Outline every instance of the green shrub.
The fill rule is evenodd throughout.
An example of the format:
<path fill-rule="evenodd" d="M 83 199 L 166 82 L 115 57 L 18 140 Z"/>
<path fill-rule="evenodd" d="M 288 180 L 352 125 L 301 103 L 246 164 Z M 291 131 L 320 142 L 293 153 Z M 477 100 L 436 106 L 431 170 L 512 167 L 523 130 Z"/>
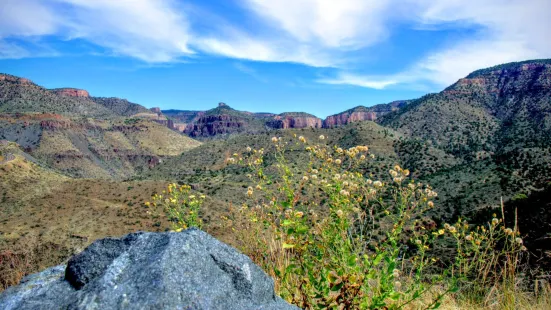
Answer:
<path fill-rule="evenodd" d="M 150 213 L 154 216 L 158 216 L 161 210 L 165 214 L 167 218 L 171 223 L 174 230 L 179 231 L 193 227 L 201 228 L 202 222 L 199 216 L 199 211 L 201 206 L 204 201 L 205 197 L 204 195 L 196 195 L 191 193 L 191 187 L 188 185 L 183 185 L 179 186 L 173 183 L 168 186 L 167 190 L 162 192 L 160 195 L 154 195 L 151 202 L 145 202 L 146 206 L 150 208 Z"/>

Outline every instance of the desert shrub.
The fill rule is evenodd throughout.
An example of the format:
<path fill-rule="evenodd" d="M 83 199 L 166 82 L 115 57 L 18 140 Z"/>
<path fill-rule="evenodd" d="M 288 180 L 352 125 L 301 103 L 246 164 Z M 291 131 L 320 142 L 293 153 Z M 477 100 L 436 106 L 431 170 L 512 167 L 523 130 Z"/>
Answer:
<path fill-rule="evenodd" d="M 520 284 L 522 263 L 526 252 L 518 228 L 506 228 L 503 220 L 496 216 L 486 225 L 471 225 L 463 219 L 438 227 L 425 213 L 434 207 L 437 194 L 431 186 L 411 179 L 409 171 L 397 165 L 388 171 L 388 177 L 379 179 L 367 172 L 371 166 L 377 164 L 367 146 L 357 146 L 346 149 L 324 145 L 325 137 L 319 136 L 319 143 L 310 145 L 303 136 L 288 141 L 273 137 L 273 149 L 268 150 L 248 148 L 226 159 L 227 165 L 242 165 L 249 169 L 250 186 L 244 186 L 242 194 L 248 201 L 222 218 L 235 236 L 237 246 L 274 278 L 277 292 L 286 300 L 302 308 L 368 309 L 439 308 L 445 301 L 448 305 L 454 302 L 472 307 L 515 308 L 530 298 L 518 298 L 526 295 L 526 287 Z M 166 192 L 153 198 L 152 209 L 164 211 L 176 230 L 200 225 L 198 214 L 204 196 L 191 195 L 189 186 L 171 184 Z M 308 154 L 308 160 L 298 164 L 287 159 L 289 147 L 303 147 Z"/>
<path fill-rule="evenodd" d="M 417 218 L 435 205 L 431 200 L 437 195 L 430 186 L 408 180 L 409 171 L 398 166 L 389 171 L 391 181 L 374 180 L 362 174 L 372 156 L 366 146 L 357 146 L 345 150 L 320 144 L 309 146 L 303 137 L 289 143 L 303 144 L 310 157 L 307 167 L 293 169 L 287 160 L 285 151 L 289 142 L 273 137 L 276 164 L 273 169 L 264 165 L 264 150 L 247 150 L 241 161 L 236 157 L 227 162 L 240 162 L 251 168 L 250 179 L 255 183 L 245 192 L 254 203 L 253 207 L 245 205 L 239 210 L 249 219 L 239 231 L 247 232 L 248 238 L 243 244 L 245 253 L 249 255 L 275 278 L 278 290 L 283 298 L 303 308 L 324 308 L 365 309 L 398 308 L 423 300 L 424 308 L 435 308 L 446 293 L 455 291 L 457 287 L 453 276 L 446 277 L 442 274 L 427 276 L 423 271 L 436 261 L 427 255 L 432 240 L 441 234 L 434 235 Z M 438 293 L 425 297 L 437 287 Z"/>
<path fill-rule="evenodd" d="M 275 278 L 278 291 L 283 298 L 303 308 L 378 309 L 382 308 L 395 309 L 407 307 L 420 308 L 438 308 L 446 295 L 459 291 L 469 295 L 471 301 L 492 291 L 508 289 L 514 295 L 524 288 L 518 286 L 519 263 L 526 249 L 523 245 L 518 230 L 505 227 L 502 219 L 493 218 L 487 225 L 476 226 L 459 219 L 457 223 L 437 228 L 434 222 L 425 216 L 426 212 L 434 207 L 434 199 L 437 195 L 431 187 L 409 178 L 409 171 L 396 165 L 384 180 L 376 180 L 365 172 L 374 158 L 367 146 L 357 146 L 344 150 L 338 147 L 330 147 L 321 143 L 309 145 L 304 137 L 289 141 L 273 137 L 274 149 L 269 152 L 247 148 L 242 155 L 234 155 L 226 162 L 247 165 L 250 169 L 251 185 L 246 192 L 250 202 L 236 210 L 249 221 L 239 221 L 238 215 L 226 220 L 242 226 L 234 230 L 241 235 L 241 248 Z M 286 157 L 289 144 L 302 145 L 311 157 L 306 166 L 293 166 Z M 448 243 L 451 259 L 444 261 L 435 253 L 434 248 Z M 266 154 L 275 157 L 275 165 L 265 165 Z"/>
<path fill-rule="evenodd" d="M 152 202 L 146 202 L 145 205 L 151 210 L 149 211 L 156 219 L 162 211 L 166 216 L 168 220 L 172 225 L 174 230 L 180 231 L 192 227 L 201 228 L 202 222 L 199 216 L 199 210 L 205 198 L 203 194 L 198 195 L 192 194 L 190 185 L 180 185 L 173 183 L 168 186 L 167 190 L 162 192 L 162 194 L 157 194 L 152 197 Z"/>

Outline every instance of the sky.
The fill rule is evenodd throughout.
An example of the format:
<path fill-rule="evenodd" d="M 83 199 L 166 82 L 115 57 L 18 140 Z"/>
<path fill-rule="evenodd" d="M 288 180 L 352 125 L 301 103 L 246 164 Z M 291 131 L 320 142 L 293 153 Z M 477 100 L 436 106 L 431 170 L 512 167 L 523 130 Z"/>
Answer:
<path fill-rule="evenodd" d="M 427 93 L 440 91 L 475 70 L 503 63 L 530 59 L 551 58 L 551 0 L 542 0 L 0 0 L 0 72 L 28 78 L 46 88 L 69 87 L 85 89 L 93 96 L 124 98 L 151 108 L 190 110 L 207 110 L 223 101 L 235 109 L 257 112 L 280 112 L 302 111 L 325 117 L 359 105 L 369 106 L 399 100 L 417 98 Z"/>

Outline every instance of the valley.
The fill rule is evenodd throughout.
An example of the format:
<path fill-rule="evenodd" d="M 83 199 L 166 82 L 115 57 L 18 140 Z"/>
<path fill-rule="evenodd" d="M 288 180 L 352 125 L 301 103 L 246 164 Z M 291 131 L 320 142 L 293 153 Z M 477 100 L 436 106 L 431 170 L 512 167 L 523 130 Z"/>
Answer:
<path fill-rule="evenodd" d="M 502 198 L 507 204 L 522 205 L 523 198 L 536 201 L 525 217 L 536 215 L 549 203 L 549 188 L 551 181 L 551 60 L 535 60 L 518 63 L 512 63 L 477 71 L 440 92 L 412 100 L 404 100 L 368 107 L 360 106 L 323 119 L 305 112 L 257 113 L 235 110 L 223 102 L 212 110 L 200 111 L 149 109 L 123 99 L 92 97 L 87 91 L 69 88 L 48 90 L 22 78 L 0 73 L 0 252 L 25 253 L 29 246 L 50 245 L 51 251 L 37 250 L 30 272 L 55 264 L 94 240 L 108 236 L 117 236 L 138 230 L 163 231 L 171 229 L 166 219 L 153 219 L 146 205 L 152 196 L 163 191 L 169 183 L 189 184 L 194 191 L 206 195 L 204 211 L 200 214 L 209 233 L 231 244 L 235 235 L 222 225 L 221 217 L 227 215 L 230 209 L 249 202 L 246 193 L 249 182 L 247 169 L 228 164 L 228 158 L 242 155 L 248 147 L 273 152 L 272 136 L 289 140 L 301 136 L 308 142 L 347 148 L 365 144 L 376 159 L 363 169 L 364 175 L 390 182 L 389 169 L 397 165 L 410 169 L 413 177 L 432 185 L 438 194 L 431 215 L 438 224 L 454 221 L 458 218 L 475 219 L 483 212 L 498 207 Z M 527 232 L 527 248 L 544 254 L 548 243 L 536 241 L 547 236 L 539 230 Z M 307 153 L 291 144 L 285 156 L 297 167 L 308 163 Z M 269 172 L 278 164 L 273 160 L 266 160 L 263 167 Z M 518 217 L 525 226 L 523 209 L 518 209 Z M 326 137 L 321 143 L 318 138 L 322 135 Z"/>

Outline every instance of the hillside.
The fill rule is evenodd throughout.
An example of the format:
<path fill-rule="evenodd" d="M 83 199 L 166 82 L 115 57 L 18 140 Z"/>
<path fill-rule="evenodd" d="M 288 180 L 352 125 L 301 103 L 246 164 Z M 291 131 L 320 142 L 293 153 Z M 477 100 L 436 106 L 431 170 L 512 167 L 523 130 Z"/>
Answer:
<path fill-rule="evenodd" d="M 16 142 L 30 154 L 51 167 L 68 175 L 76 177 L 97 178 L 127 178 L 142 170 L 152 167 L 157 164 L 165 157 L 178 155 L 185 150 L 200 145 L 200 143 L 153 122 L 137 119 L 111 119 L 107 120 L 95 119 L 76 119 L 56 114 L 31 114 L 9 115 L 0 115 L 0 138 Z"/>
<path fill-rule="evenodd" d="M 506 64 L 476 71 L 437 94 L 430 94 L 414 101 L 405 108 L 382 117 L 380 123 L 396 130 L 406 137 L 400 141 L 400 149 L 419 154 L 425 147 L 434 147 L 453 159 L 458 165 L 441 169 L 424 170 L 412 163 L 411 169 L 423 171 L 422 177 L 440 191 L 442 200 L 442 211 L 450 216 L 467 214 L 481 207 L 497 205 L 501 197 L 507 200 L 518 194 L 527 195 L 542 188 L 551 174 L 551 71 L 551 63 L 548 59 L 522 62 Z M 433 162 L 438 163 L 438 159 L 434 158 Z"/>
<path fill-rule="evenodd" d="M 5 74 L 0 74 L 0 113 L 21 113 L 25 112 L 54 113 L 90 117 L 110 117 L 113 113 L 111 110 L 90 100 L 87 93 L 70 92 L 65 92 L 58 90 L 49 90 L 35 84 L 30 80 Z"/>
<path fill-rule="evenodd" d="M 457 156 L 472 156 L 477 152 L 506 152 L 518 148 L 547 146 L 551 141 L 551 63 L 547 60 L 542 61 L 537 60 L 525 62 L 508 64 L 476 71 L 447 88 L 441 93 L 429 95 L 416 100 L 403 109 L 382 118 L 381 124 L 398 130 L 412 137 L 431 141 L 435 146 Z"/>
<path fill-rule="evenodd" d="M 28 112 L 45 113 L 55 113 L 78 117 L 108 118 L 122 116 L 131 116 L 138 114 L 155 115 L 150 111 L 141 105 L 127 101 L 128 100 L 113 97 L 109 98 L 97 97 L 93 97 L 85 90 L 70 88 L 65 88 L 47 89 L 37 85 L 31 81 L 27 79 L 0 73 L 0 113 L 24 113 Z"/>
<path fill-rule="evenodd" d="M 376 156 L 375 165 L 365 172 L 372 173 L 386 178 L 388 169 L 401 161 L 394 149 L 394 144 L 398 138 L 397 134 L 372 122 L 366 123 L 357 123 L 333 129 L 311 128 L 280 130 L 274 130 L 260 134 L 245 134 L 232 136 L 224 140 L 213 140 L 205 142 L 200 146 L 185 152 L 180 156 L 171 158 L 140 175 L 136 180 L 166 180 L 183 184 L 191 184 L 193 189 L 205 194 L 209 198 L 204 209 L 209 211 L 207 222 L 209 229 L 219 228 L 220 223 L 219 216 L 226 214 L 229 206 L 238 206 L 246 201 L 246 188 L 251 184 L 247 176 L 249 172 L 246 168 L 228 164 L 226 160 L 235 154 L 244 155 L 247 147 L 258 149 L 264 148 L 266 153 L 265 171 L 273 171 L 275 163 L 273 156 L 274 147 L 271 138 L 277 136 L 289 141 L 303 135 L 311 144 L 321 143 L 329 145 L 339 145 L 345 148 L 359 145 L 369 145 L 371 153 Z M 286 156 L 297 168 L 307 163 L 309 159 L 308 155 L 301 146 L 296 146 L 291 144 Z M 324 141 L 317 139 L 321 135 L 326 136 Z M 216 235 L 226 239 L 223 233 Z"/>
<path fill-rule="evenodd" d="M 133 116 L 137 114 L 144 114 L 149 115 L 149 114 L 153 115 L 153 113 L 148 109 L 138 104 L 130 102 L 127 100 L 114 97 L 107 98 L 101 97 L 91 97 L 90 99 L 96 103 L 103 106 L 107 108 L 116 114 L 120 116 Z"/>

